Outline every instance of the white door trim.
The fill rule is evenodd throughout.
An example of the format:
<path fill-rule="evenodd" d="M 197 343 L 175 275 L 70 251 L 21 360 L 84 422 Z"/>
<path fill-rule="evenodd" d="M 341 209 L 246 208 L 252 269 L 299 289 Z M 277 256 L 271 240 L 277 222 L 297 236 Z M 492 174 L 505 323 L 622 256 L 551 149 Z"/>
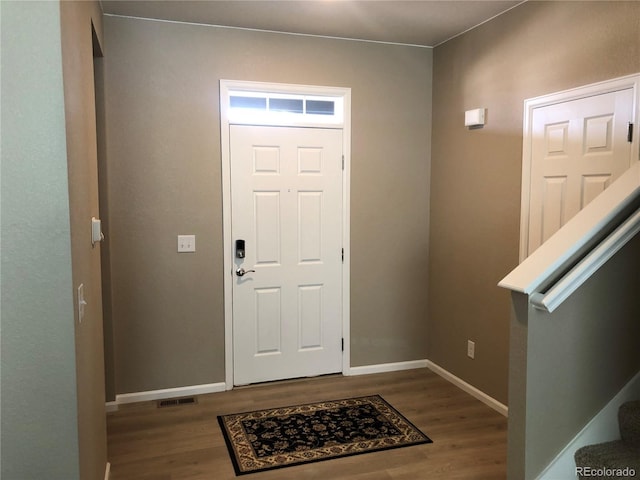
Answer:
<path fill-rule="evenodd" d="M 350 166 L 351 124 L 351 88 L 314 86 L 226 80 L 220 80 L 220 112 L 223 213 L 224 297 L 225 341 L 225 382 L 227 391 L 233 388 L 233 291 L 233 240 L 231 236 L 231 173 L 229 100 L 230 92 L 241 90 L 257 92 L 337 97 L 342 99 L 342 124 L 317 124 L 286 122 L 280 125 L 331 128 L 340 128 L 343 132 L 344 169 L 342 182 L 343 208 L 342 230 L 343 234 L 344 260 L 342 271 L 342 333 L 344 341 L 344 349 L 342 353 L 342 374 L 350 375 Z M 257 122 L 258 125 L 274 125 L 274 123 Z"/>
<path fill-rule="evenodd" d="M 522 174 L 519 260 L 520 264 L 527 256 L 529 232 L 530 195 L 533 115 L 534 110 L 538 108 L 588 97 L 617 91 L 632 88 L 634 105 L 633 113 L 634 135 L 632 146 L 632 158 L 640 159 L 640 127 L 637 122 L 640 117 L 640 74 L 634 74 L 563 91 L 525 100 L 524 105 Z"/>

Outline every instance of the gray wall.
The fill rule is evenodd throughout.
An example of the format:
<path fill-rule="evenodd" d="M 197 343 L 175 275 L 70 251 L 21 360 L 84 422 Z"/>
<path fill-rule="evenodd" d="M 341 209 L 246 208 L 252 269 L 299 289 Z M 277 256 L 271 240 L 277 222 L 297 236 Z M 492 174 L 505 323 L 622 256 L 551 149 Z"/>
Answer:
<path fill-rule="evenodd" d="M 351 279 L 351 366 L 426 359 L 427 292 L 432 50 L 420 48 L 276 34 L 113 17 L 105 17 L 105 93 L 111 271 L 115 392 L 125 393 L 224 381 L 224 346 L 221 171 L 218 80 L 227 79 L 352 87 Z M 197 235 L 197 252 L 193 255 L 176 254 L 176 235 L 184 233 Z"/>
<path fill-rule="evenodd" d="M 1 396 L 2 477 L 8 479 L 38 479 L 69 480 L 79 478 L 78 412 L 76 386 L 76 359 L 74 341 L 74 304 L 72 281 L 71 249 L 60 22 L 60 5 L 56 2 L 4 2 L 0 3 L 2 56 L 1 99 L 2 103 L 1 254 L 2 283 Z"/>
<path fill-rule="evenodd" d="M 514 341 L 513 375 L 524 377 L 524 383 L 518 380 L 510 389 L 518 400 L 510 405 L 509 453 L 518 453 L 509 457 L 509 479 L 534 479 L 576 435 L 640 369 L 640 356 L 638 352 L 638 339 L 640 335 L 640 304 L 637 299 L 640 282 L 640 234 L 633 239 L 579 289 L 551 314 L 523 306 L 522 295 L 517 295 L 515 302 L 517 314 L 513 319 Z M 523 365 L 522 350 L 526 350 L 527 363 Z"/>
<path fill-rule="evenodd" d="M 510 301 L 508 292 L 495 286 L 518 262 L 521 180 L 523 103 L 525 99 L 640 71 L 640 2 L 543 2 L 529 1 L 493 20 L 436 48 L 434 52 L 433 129 L 429 282 L 429 359 L 503 403 L 507 402 Z M 480 130 L 468 130 L 463 126 L 464 110 L 487 107 L 487 124 Z M 476 341 L 475 361 L 466 357 L 466 339 Z"/>

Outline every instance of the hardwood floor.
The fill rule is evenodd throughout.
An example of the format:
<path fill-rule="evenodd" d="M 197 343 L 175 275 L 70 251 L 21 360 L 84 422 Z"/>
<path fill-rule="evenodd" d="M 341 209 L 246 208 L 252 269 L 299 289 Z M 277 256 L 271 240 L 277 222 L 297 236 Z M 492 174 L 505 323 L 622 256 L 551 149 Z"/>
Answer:
<path fill-rule="evenodd" d="M 217 420 L 217 415 L 333 399 L 379 394 L 432 439 L 434 443 L 354 456 L 253 474 L 245 477 L 258 480 L 330 480 L 339 479 L 362 480 L 506 479 L 507 419 L 426 368 L 406 371 L 350 377 L 340 375 L 271 383 L 239 388 L 227 392 L 198 396 L 198 404 L 158 408 L 155 402 L 121 405 L 119 411 L 108 413 L 108 453 L 111 466 L 111 480 L 222 480 L 236 478 Z"/>

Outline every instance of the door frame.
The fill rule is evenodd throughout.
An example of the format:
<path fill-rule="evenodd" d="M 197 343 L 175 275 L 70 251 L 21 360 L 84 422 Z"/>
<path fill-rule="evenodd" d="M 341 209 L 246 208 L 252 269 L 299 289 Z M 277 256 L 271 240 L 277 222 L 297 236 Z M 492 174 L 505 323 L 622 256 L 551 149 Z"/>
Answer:
<path fill-rule="evenodd" d="M 640 73 L 639 73 L 587 85 L 525 100 L 524 105 L 522 174 L 519 259 L 520 264 L 527 256 L 529 232 L 530 208 L 530 198 L 532 155 L 532 146 L 533 112 L 538 108 L 632 88 L 633 93 L 634 104 L 632 122 L 634 126 L 634 134 L 631 149 L 632 158 L 640 161 L 640 127 L 637 122 L 640 117 Z"/>
<path fill-rule="evenodd" d="M 224 277 L 223 281 L 224 291 L 225 357 L 225 388 L 230 391 L 234 385 L 233 358 L 233 286 L 234 278 L 233 245 L 231 226 L 231 172 L 230 125 L 235 124 L 272 125 L 294 127 L 327 128 L 339 129 L 343 130 L 343 146 L 344 164 L 342 180 L 342 242 L 344 250 L 344 260 L 342 266 L 342 336 L 344 343 L 342 354 L 342 373 L 347 376 L 350 372 L 350 195 L 351 123 L 351 88 L 227 80 L 222 79 L 220 83 L 220 120 L 222 179 Z M 275 121 L 243 122 L 231 121 L 229 109 L 231 92 L 239 91 L 261 92 L 267 94 L 308 95 L 338 98 L 342 100 L 342 122 L 329 124 L 289 121 L 291 120 Z"/>

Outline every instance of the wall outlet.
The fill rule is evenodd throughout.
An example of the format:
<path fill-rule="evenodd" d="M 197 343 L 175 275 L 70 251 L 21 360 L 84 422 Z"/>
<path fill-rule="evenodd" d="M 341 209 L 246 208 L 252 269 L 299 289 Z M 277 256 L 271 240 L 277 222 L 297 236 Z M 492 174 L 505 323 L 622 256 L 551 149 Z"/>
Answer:
<path fill-rule="evenodd" d="M 475 353 L 475 342 L 468 340 L 467 349 L 467 356 L 472 359 L 474 359 Z"/>
<path fill-rule="evenodd" d="M 196 252 L 195 245 L 195 235 L 178 235 L 178 246 L 177 251 L 181 253 L 184 252 Z"/>

